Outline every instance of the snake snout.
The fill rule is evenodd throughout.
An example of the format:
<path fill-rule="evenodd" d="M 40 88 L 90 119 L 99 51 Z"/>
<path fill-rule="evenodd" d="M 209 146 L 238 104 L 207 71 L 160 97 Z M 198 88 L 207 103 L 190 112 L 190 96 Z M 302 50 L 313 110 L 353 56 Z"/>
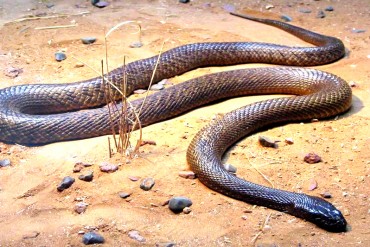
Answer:
<path fill-rule="evenodd" d="M 320 198 L 316 197 L 307 196 L 307 198 L 299 203 L 299 205 L 295 205 L 295 215 L 306 219 L 317 225 L 322 228 L 332 232 L 343 232 L 347 231 L 347 222 L 342 214 L 335 206 L 328 202 Z"/>

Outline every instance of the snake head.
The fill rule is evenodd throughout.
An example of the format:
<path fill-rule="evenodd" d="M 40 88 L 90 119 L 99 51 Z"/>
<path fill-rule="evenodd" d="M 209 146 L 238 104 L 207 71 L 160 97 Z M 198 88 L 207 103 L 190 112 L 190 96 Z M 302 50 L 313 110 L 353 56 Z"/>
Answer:
<path fill-rule="evenodd" d="M 297 201 L 292 209 L 292 214 L 298 217 L 303 218 L 328 231 L 335 232 L 343 232 L 347 231 L 347 223 L 341 212 L 333 205 L 325 200 L 318 197 L 303 195 L 301 199 Z"/>

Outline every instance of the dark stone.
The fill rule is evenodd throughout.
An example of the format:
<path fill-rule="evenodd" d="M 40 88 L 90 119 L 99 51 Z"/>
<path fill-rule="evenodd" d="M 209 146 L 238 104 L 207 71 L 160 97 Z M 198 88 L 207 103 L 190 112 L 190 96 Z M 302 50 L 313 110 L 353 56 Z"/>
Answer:
<path fill-rule="evenodd" d="M 149 191 L 155 184 L 155 182 L 153 178 L 146 178 L 141 182 L 140 187 L 140 188 L 146 191 Z"/>
<path fill-rule="evenodd" d="M 192 201 L 188 198 L 184 197 L 172 197 L 169 202 L 169 206 L 170 210 L 176 213 L 180 213 L 186 207 L 190 207 L 192 205 Z"/>
<path fill-rule="evenodd" d="M 93 5 L 99 8 L 103 8 L 108 6 L 109 4 L 109 3 L 104 1 L 100 1 L 95 4 Z"/>
<path fill-rule="evenodd" d="M 83 174 L 78 177 L 79 179 L 84 181 L 89 182 L 93 180 L 93 171 L 88 171 L 87 173 Z"/>
<path fill-rule="evenodd" d="M 189 3 L 191 1 L 189 0 L 179 0 L 180 3 Z"/>
<path fill-rule="evenodd" d="M 82 242 L 86 245 L 102 243 L 104 243 L 105 240 L 104 239 L 101 235 L 95 232 L 87 232 L 89 233 L 85 233 L 83 236 Z"/>
<path fill-rule="evenodd" d="M 56 61 L 60 62 L 61 61 L 66 59 L 67 58 L 65 53 L 63 52 L 57 52 L 56 51 L 55 56 Z"/>
<path fill-rule="evenodd" d="M 69 176 L 68 176 L 64 178 L 63 179 L 61 183 L 57 188 L 58 191 L 61 192 L 64 190 L 69 188 L 75 181 L 75 179 Z"/>
<path fill-rule="evenodd" d="M 293 20 L 290 16 L 286 15 L 282 15 L 281 18 L 283 20 L 287 22 L 291 22 Z"/>
<path fill-rule="evenodd" d="M 82 43 L 85 44 L 91 44 L 95 42 L 96 42 L 97 39 L 94 37 L 83 37 L 85 38 L 81 38 Z"/>
<path fill-rule="evenodd" d="M 325 18 L 326 16 L 326 14 L 321 10 L 320 10 L 317 15 L 317 18 Z"/>
<path fill-rule="evenodd" d="M 327 6 L 325 9 L 325 11 L 330 11 L 328 12 L 334 11 L 334 8 L 331 6 Z"/>

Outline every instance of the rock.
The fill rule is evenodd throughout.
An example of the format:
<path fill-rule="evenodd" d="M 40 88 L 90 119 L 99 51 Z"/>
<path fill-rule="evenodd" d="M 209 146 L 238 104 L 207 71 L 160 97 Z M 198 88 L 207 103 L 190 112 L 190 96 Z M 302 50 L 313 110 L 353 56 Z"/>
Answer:
<path fill-rule="evenodd" d="M 139 48 L 143 46 L 143 43 L 140 41 L 136 41 L 138 42 L 134 42 L 129 45 L 130 48 Z"/>
<path fill-rule="evenodd" d="M 274 8 L 274 5 L 270 4 L 266 5 L 265 8 L 266 10 L 270 10 L 270 9 Z"/>
<path fill-rule="evenodd" d="M 155 246 L 158 247 L 174 247 L 177 245 L 175 243 L 171 242 L 165 242 L 161 243 L 156 243 Z"/>
<path fill-rule="evenodd" d="M 68 177 L 64 177 L 61 183 L 58 185 L 57 189 L 60 193 L 61 192 L 64 190 L 69 188 L 75 181 L 75 179 L 73 177 L 67 176 Z"/>
<path fill-rule="evenodd" d="M 86 245 L 94 244 L 103 243 L 105 242 L 104 237 L 99 234 L 95 232 L 88 232 L 83 235 L 82 242 Z"/>
<path fill-rule="evenodd" d="M 179 0 L 180 3 L 189 3 L 191 1 L 189 0 Z"/>
<path fill-rule="evenodd" d="M 2 159 L 4 160 L 0 160 L 0 167 L 6 167 L 11 165 L 11 161 L 8 159 Z"/>
<path fill-rule="evenodd" d="M 320 194 L 323 198 L 332 198 L 332 195 L 328 192 L 324 192 Z"/>
<path fill-rule="evenodd" d="M 182 212 L 185 207 L 189 207 L 192 205 L 192 201 L 188 198 L 184 197 L 174 197 L 170 199 L 169 204 L 169 209 L 174 212 L 177 213 L 178 213 Z"/>
<path fill-rule="evenodd" d="M 304 161 L 307 163 L 311 164 L 318 163 L 322 161 L 321 157 L 314 153 L 310 153 L 308 154 L 304 157 Z"/>
<path fill-rule="evenodd" d="M 103 8 L 109 6 L 109 3 L 104 1 L 99 1 L 93 5 L 99 8 Z"/>
<path fill-rule="evenodd" d="M 276 141 L 274 141 L 268 138 L 263 136 L 259 136 L 259 139 L 258 140 L 260 144 L 264 147 L 269 147 L 276 148 L 278 147 Z"/>
<path fill-rule="evenodd" d="M 119 196 L 124 199 L 129 197 L 132 193 L 123 192 L 119 192 Z"/>
<path fill-rule="evenodd" d="M 317 188 L 318 185 L 316 180 L 312 179 L 311 178 L 310 183 L 308 189 L 309 190 L 311 191 Z"/>
<path fill-rule="evenodd" d="M 132 239 L 133 239 L 139 242 L 144 242 L 147 240 L 142 236 L 141 236 L 139 232 L 135 230 L 132 230 L 128 232 L 128 236 Z"/>
<path fill-rule="evenodd" d="M 190 207 L 185 207 L 183 210 L 184 215 L 185 214 L 188 214 L 192 211 Z"/>
<path fill-rule="evenodd" d="M 146 178 L 141 182 L 140 187 L 140 188 L 144 190 L 145 191 L 149 191 L 155 184 L 155 182 L 153 178 Z"/>
<path fill-rule="evenodd" d="M 224 168 L 229 172 L 235 174 L 237 172 L 237 168 L 233 166 L 230 164 L 223 164 Z"/>
<path fill-rule="evenodd" d="M 147 92 L 147 90 L 143 89 L 136 89 L 138 90 L 134 90 L 134 94 L 142 94 Z"/>
<path fill-rule="evenodd" d="M 80 68 L 85 66 L 83 63 L 79 62 L 77 62 L 74 67 L 76 68 Z"/>
<path fill-rule="evenodd" d="M 11 78 L 16 78 L 19 74 L 23 73 L 23 69 L 22 68 L 18 68 L 10 66 L 11 67 L 6 68 L 4 72 L 5 75 Z"/>
<path fill-rule="evenodd" d="M 286 138 L 285 140 L 285 144 L 286 143 L 290 145 L 294 144 L 294 140 L 291 138 Z"/>
<path fill-rule="evenodd" d="M 282 15 L 281 18 L 283 21 L 290 22 L 293 20 L 290 16 L 286 15 Z"/>
<path fill-rule="evenodd" d="M 360 29 L 352 28 L 351 32 L 354 33 L 363 33 L 367 31 L 364 29 Z"/>
<path fill-rule="evenodd" d="M 46 3 L 46 7 L 49 8 L 51 8 L 55 6 L 55 4 L 53 3 Z"/>
<path fill-rule="evenodd" d="M 134 176 L 130 176 L 128 177 L 131 181 L 135 182 L 139 180 L 139 178 Z"/>
<path fill-rule="evenodd" d="M 116 171 L 118 170 L 118 166 L 116 165 L 105 162 L 103 162 L 100 166 L 100 170 L 103 172 L 111 173 Z"/>
<path fill-rule="evenodd" d="M 319 18 L 325 18 L 326 16 L 326 14 L 321 10 L 319 11 L 318 12 L 316 17 Z"/>
<path fill-rule="evenodd" d="M 79 176 L 78 178 L 83 181 L 89 182 L 93 180 L 93 171 L 90 171 L 86 172 L 86 173 Z"/>
<path fill-rule="evenodd" d="M 23 235 L 23 239 L 28 239 L 37 238 L 35 237 L 39 236 L 40 232 L 34 231 L 27 233 Z"/>
<path fill-rule="evenodd" d="M 84 202 L 80 202 L 76 204 L 75 203 L 74 211 L 78 213 L 79 214 L 84 213 L 86 210 L 88 206 L 88 204 Z"/>
<path fill-rule="evenodd" d="M 94 37 L 83 37 L 85 38 L 81 38 L 82 43 L 85 44 L 91 44 L 95 42 L 96 42 L 97 39 Z"/>
<path fill-rule="evenodd" d="M 61 61 L 65 60 L 67 58 L 65 53 L 63 52 L 57 52 L 56 51 L 55 56 L 56 61 L 60 62 Z"/>
<path fill-rule="evenodd" d="M 334 8 L 331 6 L 327 6 L 325 9 L 325 11 L 332 12 L 330 11 L 334 11 Z"/>
<path fill-rule="evenodd" d="M 157 91 L 163 90 L 165 88 L 163 84 L 153 84 L 150 88 L 150 90 Z"/>
<path fill-rule="evenodd" d="M 196 174 L 192 171 L 180 171 L 179 174 L 179 176 L 187 179 L 194 179 L 196 178 Z"/>
<path fill-rule="evenodd" d="M 300 7 L 299 12 L 304 13 L 310 13 L 313 12 L 309 9 L 303 8 L 301 8 Z"/>

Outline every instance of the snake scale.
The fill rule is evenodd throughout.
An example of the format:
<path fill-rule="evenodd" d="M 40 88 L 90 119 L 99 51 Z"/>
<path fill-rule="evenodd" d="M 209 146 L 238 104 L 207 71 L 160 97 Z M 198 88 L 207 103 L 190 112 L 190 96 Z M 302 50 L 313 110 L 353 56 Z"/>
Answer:
<path fill-rule="evenodd" d="M 202 105 L 221 99 L 250 94 L 291 94 L 295 96 L 268 100 L 252 104 L 215 118 L 193 138 L 187 152 L 187 162 L 203 184 L 223 194 L 252 204 L 261 205 L 305 219 L 329 231 L 336 232 L 346 231 L 347 223 L 340 211 L 330 203 L 317 197 L 275 189 L 251 183 L 229 173 L 222 166 L 222 158 L 227 149 L 237 141 L 263 127 L 294 121 L 302 121 L 317 118 L 326 118 L 347 111 L 351 105 L 351 89 L 345 81 L 332 74 L 312 69 L 288 67 L 268 67 L 229 71 L 207 75 L 173 86 L 149 96 L 146 101 L 140 116 L 142 126 L 146 126 L 175 116 Z M 0 141 L 24 144 L 42 144 L 111 134 L 108 109 L 104 104 L 107 91 L 107 87 L 101 77 L 78 82 L 65 84 L 39 84 L 14 86 L 0 90 Z M 248 42 L 195 43 L 173 48 L 161 54 L 153 81 L 160 81 L 199 67 L 227 65 L 246 63 L 265 63 L 294 66 L 312 66 L 334 62 L 344 56 L 345 49 L 343 44 L 339 39 L 319 34 L 282 22 L 239 15 L 239 16 L 280 28 L 316 46 L 314 47 L 291 47 L 273 44 Z M 105 76 L 121 88 L 124 73 L 127 77 L 127 95 L 131 94 L 135 89 L 148 87 L 158 56 L 128 63 L 124 68 L 117 68 Z M 127 110 L 129 115 L 143 103 L 141 98 L 132 102 L 132 107 Z M 113 120 L 118 123 L 120 115 L 113 111 Z"/>

